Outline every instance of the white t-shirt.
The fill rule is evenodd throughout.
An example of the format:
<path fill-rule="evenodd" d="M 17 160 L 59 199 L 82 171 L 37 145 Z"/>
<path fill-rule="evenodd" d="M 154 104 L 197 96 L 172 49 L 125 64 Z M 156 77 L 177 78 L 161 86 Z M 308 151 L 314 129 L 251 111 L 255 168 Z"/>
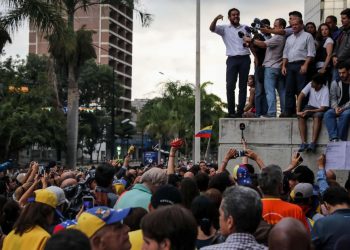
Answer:
<path fill-rule="evenodd" d="M 228 25 L 216 25 L 215 30 L 214 32 L 221 36 L 226 47 L 226 54 L 227 56 L 250 55 L 250 51 L 249 48 L 243 46 L 243 39 L 239 37 L 238 32 L 240 31 L 244 33 L 245 35 L 249 35 L 245 28 L 247 26 L 245 25 L 239 25 L 238 27 L 234 27 L 234 26 L 230 24 Z"/>
<path fill-rule="evenodd" d="M 326 48 L 329 43 L 330 44 L 334 44 L 334 42 L 332 38 L 328 37 L 325 42 L 323 46 L 323 48 L 327 49 Z M 323 67 L 325 62 L 318 61 L 317 63 L 316 61 L 316 68 L 318 69 Z"/>
<path fill-rule="evenodd" d="M 329 90 L 327 86 L 323 85 L 323 87 L 318 91 L 311 87 L 311 82 L 307 84 L 302 91 L 302 92 L 305 96 L 309 95 L 309 98 L 308 105 L 312 106 L 316 108 L 325 107 L 329 107 Z"/>

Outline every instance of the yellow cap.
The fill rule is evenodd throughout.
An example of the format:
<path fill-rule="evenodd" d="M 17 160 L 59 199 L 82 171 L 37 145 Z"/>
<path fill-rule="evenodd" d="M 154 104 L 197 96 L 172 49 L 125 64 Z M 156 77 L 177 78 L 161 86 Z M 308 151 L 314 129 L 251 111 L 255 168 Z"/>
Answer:
<path fill-rule="evenodd" d="M 39 189 L 34 192 L 35 194 L 35 202 L 42 203 L 50 206 L 54 208 L 55 209 L 57 205 L 57 199 L 56 194 L 46 189 Z"/>

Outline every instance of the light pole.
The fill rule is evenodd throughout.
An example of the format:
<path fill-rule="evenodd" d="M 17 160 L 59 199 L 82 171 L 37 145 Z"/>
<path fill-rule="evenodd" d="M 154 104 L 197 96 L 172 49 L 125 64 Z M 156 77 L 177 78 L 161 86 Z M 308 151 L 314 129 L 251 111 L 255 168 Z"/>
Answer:
<path fill-rule="evenodd" d="M 113 80 L 112 81 L 112 95 L 111 114 L 111 122 L 110 141 L 110 159 L 113 159 L 115 154 L 115 70 L 115 63 L 113 63 L 112 67 L 113 71 L 112 76 Z M 108 53 L 109 56 L 109 51 L 101 47 L 94 44 L 92 45 Z"/>
<path fill-rule="evenodd" d="M 200 128 L 200 120 L 201 115 L 200 100 L 200 0 L 197 0 L 196 11 L 196 82 L 195 87 L 196 85 L 195 92 L 195 134 L 199 132 Z M 195 164 L 200 161 L 200 138 L 196 137 L 195 137 L 194 158 L 194 160 Z"/>

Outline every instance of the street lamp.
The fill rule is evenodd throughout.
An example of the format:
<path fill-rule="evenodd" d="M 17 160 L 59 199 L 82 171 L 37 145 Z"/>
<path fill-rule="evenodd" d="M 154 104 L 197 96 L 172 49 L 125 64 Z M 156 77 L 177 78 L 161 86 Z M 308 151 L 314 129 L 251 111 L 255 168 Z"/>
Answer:
<path fill-rule="evenodd" d="M 111 122 L 110 141 L 110 159 L 113 159 L 115 154 L 115 70 L 115 65 L 114 62 L 112 66 L 113 70 L 112 77 L 113 77 L 112 86 L 112 96 L 111 115 Z M 101 47 L 94 44 L 92 45 L 108 53 L 109 56 L 109 51 Z"/>

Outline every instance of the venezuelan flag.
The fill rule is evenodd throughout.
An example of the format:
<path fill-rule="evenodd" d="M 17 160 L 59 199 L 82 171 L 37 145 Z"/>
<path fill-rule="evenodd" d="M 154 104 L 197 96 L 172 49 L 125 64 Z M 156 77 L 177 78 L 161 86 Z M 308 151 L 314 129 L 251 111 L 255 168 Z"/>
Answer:
<path fill-rule="evenodd" d="M 195 136 L 195 137 L 206 138 L 210 138 L 212 133 L 212 127 L 214 126 L 210 125 L 212 126 L 208 126 L 200 130 Z"/>

